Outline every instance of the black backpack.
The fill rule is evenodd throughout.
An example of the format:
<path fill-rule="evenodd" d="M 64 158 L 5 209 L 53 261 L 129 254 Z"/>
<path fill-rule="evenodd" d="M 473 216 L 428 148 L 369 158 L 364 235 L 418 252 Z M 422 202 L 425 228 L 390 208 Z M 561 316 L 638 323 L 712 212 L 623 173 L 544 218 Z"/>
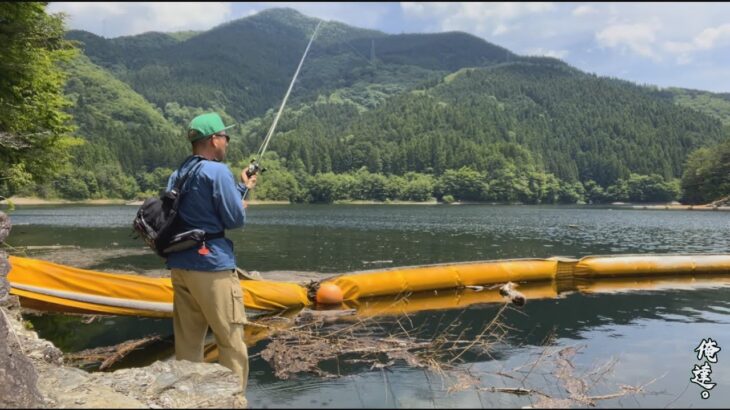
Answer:
<path fill-rule="evenodd" d="M 166 258 L 170 253 L 182 251 L 196 246 L 204 241 L 224 236 L 224 232 L 208 234 L 201 229 L 186 230 L 181 220 L 178 216 L 178 210 L 182 196 L 182 189 L 187 179 L 199 169 L 205 158 L 198 156 L 192 156 L 184 161 L 178 170 L 177 180 L 172 190 L 164 193 L 158 198 L 148 198 L 140 207 L 133 222 L 134 231 L 144 240 L 146 244 L 160 256 Z M 179 174 L 182 169 L 190 161 L 197 161 L 184 176 Z"/>

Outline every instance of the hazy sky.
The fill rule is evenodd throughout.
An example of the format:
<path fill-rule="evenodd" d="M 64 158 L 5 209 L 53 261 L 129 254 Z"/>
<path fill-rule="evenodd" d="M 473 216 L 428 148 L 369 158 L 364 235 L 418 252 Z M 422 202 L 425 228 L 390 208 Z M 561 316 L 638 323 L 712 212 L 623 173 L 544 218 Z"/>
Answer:
<path fill-rule="evenodd" d="M 68 28 L 86 30 L 108 38 L 154 31 L 206 30 L 228 21 L 252 15 L 261 10 L 274 7 L 291 7 L 311 17 L 339 21 L 352 26 L 374 29 L 393 34 L 456 31 L 468 32 L 521 55 L 545 55 L 559 58 L 584 71 L 628 80 L 640 84 L 650 84 L 664 87 L 673 86 L 719 92 L 730 92 L 730 3 L 396 3 L 272 3 L 262 2 L 240 3 L 84 3 L 60 2 L 50 4 L 48 11 L 68 13 Z"/>

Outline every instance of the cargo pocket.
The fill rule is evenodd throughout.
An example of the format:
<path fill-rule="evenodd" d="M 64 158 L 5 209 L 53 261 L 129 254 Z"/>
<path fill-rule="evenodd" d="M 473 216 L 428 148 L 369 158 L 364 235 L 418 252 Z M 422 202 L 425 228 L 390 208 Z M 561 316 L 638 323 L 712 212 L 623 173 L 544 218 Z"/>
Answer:
<path fill-rule="evenodd" d="M 241 287 L 239 282 L 237 279 L 233 279 L 234 284 L 232 287 L 232 302 L 231 323 L 244 324 L 248 323 L 245 313 L 245 309 L 243 301 L 243 295 Z"/>

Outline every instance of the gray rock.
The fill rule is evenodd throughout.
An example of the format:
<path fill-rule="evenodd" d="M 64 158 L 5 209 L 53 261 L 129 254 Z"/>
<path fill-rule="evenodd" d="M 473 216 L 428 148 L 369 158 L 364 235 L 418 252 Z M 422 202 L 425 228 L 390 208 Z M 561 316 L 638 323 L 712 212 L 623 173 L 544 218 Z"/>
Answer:
<path fill-rule="evenodd" d="M 2 243 L 9 235 L 11 228 L 12 228 L 12 224 L 8 215 L 0 211 L 0 243 Z"/>
<path fill-rule="evenodd" d="M 43 407 L 42 397 L 36 386 L 37 378 L 36 372 L 31 361 L 22 354 L 20 346 L 12 333 L 12 327 L 6 317 L 0 314 L 0 408 L 14 408 Z"/>
<path fill-rule="evenodd" d="M 10 269 L 9 263 L 5 252 L 0 249 L 0 306 L 4 306 L 8 301 L 9 285 L 6 279 L 6 276 Z M 8 216 L 2 212 L 0 212 L 0 243 L 2 243 L 8 236 L 12 225 Z"/>
<path fill-rule="evenodd" d="M 9 291 L 10 287 L 8 282 L 6 278 L 8 271 L 9 273 L 10 268 L 6 253 L 0 249 L 0 307 L 8 305 L 12 305 L 10 298 Z"/>
<path fill-rule="evenodd" d="M 43 394 L 55 407 L 110 408 L 198 408 L 205 407 L 228 408 L 242 408 L 246 401 L 240 394 L 240 383 L 236 375 L 222 365 L 170 360 L 163 362 L 159 361 L 142 368 L 121 369 L 111 373 L 87 373 L 81 370 L 61 366 L 45 368 L 41 371 L 44 382 L 40 389 Z"/>
<path fill-rule="evenodd" d="M 21 351 L 18 343 L 7 344 L 10 355 L 24 360 L 29 378 L 23 387 L 30 391 L 35 391 L 36 402 L 27 401 L 21 402 L 16 401 L 3 404 L 8 407 L 107 408 L 245 408 L 245 399 L 240 393 L 240 381 L 234 373 L 219 364 L 199 363 L 172 360 L 156 362 L 146 367 L 123 369 L 112 372 L 89 372 L 62 365 L 62 353 L 49 341 L 39 338 L 35 332 L 24 328 L 21 321 L 8 314 L 8 320 L 23 347 Z M 16 376 L 23 373 L 18 373 L 16 366 L 4 372 Z M 0 368 L 0 380 L 4 369 L 9 368 L 3 364 Z M 12 389 L 13 395 L 17 396 L 18 389 Z M 6 384 L 1 382 L 0 392 Z M 10 396 L 4 392 L 1 397 Z"/>
<path fill-rule="evenodd" d="M 0 408 L 15 408 L 42 407 L 44 402 L 41 395 L 36 386 L 37 375 L 31 360 L 22 354 L 22 341 L 15 329 L 14 323 L 18 322 L 17 313 L 5 308 L 12 308 L 10 301 L 15 300 L 8 297 L 7 293 L 9 288 L 6 277 L 9 270 L 9 266 L 5 252 L 0 250 Z"/>

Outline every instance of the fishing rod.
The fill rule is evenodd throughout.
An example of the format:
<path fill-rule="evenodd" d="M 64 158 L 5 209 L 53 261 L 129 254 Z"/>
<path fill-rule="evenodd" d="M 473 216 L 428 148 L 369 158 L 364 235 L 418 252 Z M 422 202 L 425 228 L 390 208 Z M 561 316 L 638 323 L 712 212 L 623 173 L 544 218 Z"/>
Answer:
<path fill-rule="evenodd" d="M 245 172 L 249 178 L 259 172 L 264 172 L 266 168 L 263 168 L 258 164 L 267 148 L 286 103 L 291 92 L 310 47 L 322 22 L 321 20 L 315 28 L 314 32 L 306 48 L 293 77 L 276 116 L 257 154 L 251 161 Z"/>

